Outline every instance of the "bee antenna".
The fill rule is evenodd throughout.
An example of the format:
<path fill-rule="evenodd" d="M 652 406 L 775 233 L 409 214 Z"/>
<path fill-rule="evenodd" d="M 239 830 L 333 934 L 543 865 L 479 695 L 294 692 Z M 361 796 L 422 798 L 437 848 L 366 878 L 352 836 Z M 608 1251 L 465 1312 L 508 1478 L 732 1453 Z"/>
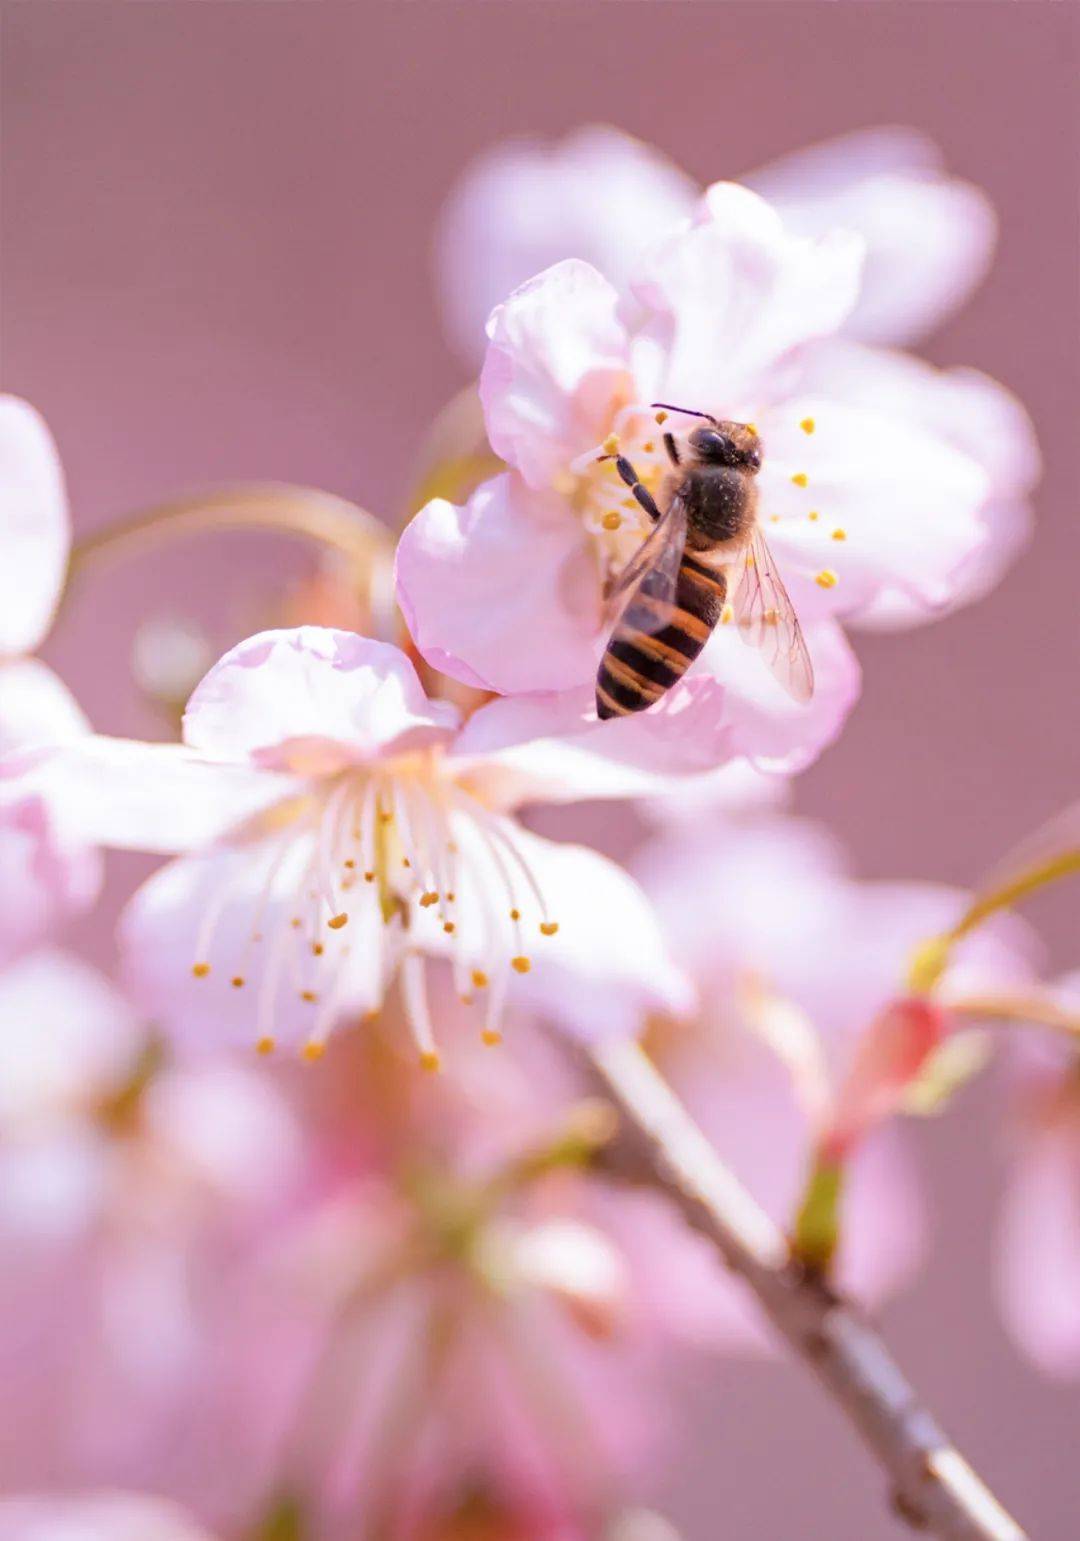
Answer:
<path fill-rule="evenodd" d="M 649 405 L 653 409 L 661 409 L 685 415 L 693 416 L 707 420 L 714 426 L 719 427 L 718 420 L 710 414 L 692 409 L 686 409 L 666 402 L 654 402 Z"/>

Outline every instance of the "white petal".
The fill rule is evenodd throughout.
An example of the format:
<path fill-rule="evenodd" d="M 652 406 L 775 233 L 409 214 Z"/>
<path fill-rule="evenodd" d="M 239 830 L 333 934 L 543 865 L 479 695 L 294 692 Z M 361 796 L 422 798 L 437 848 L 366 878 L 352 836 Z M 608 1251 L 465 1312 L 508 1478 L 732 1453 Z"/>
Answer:
<path fill-rule="evenodd" d="M 282 865 L 275 866 L 275 849 L 268 842 L 169 862 L 137 890 L 122 914 L 119 936 L 125 982 L 134 1000 L 182 1050 L 205 1055 L 236 1047 L 253 1053 L 260 1038 L 270 1038 L 287 1050 L 299 1049 L 320 1027 L 329 1031 L 343 1013 L 359 1014 L 381 1003 L 383 948 L 390 950 L 389 929 L 381 924 L 373 885 L 358 886 L 356 912 L 342 931 L 319 929 L 302 872 L 311 849 L 298 838 Z M 203 977 L 192 972 L 196 963 L 211 965 Z M 311 949 L 316 940 L 325 950 L 317 956 Z"/>
<path fill-rule="evenodd" d="M 34 650 L 48 630 L 65 576 L 70 542 L 70 527 L 63 478 L 56 446 L 42 418 L 29 404 L 13 396 L 0 396 L 0 548 L 4 552 L 0 570 L 0 656 Z"/>
<path fill-rule="evenodd" d="M 212 668 L 191 696 L 184 719 L 184 738 L 189 747 L 223 759 L 241 760 L 249 757 L 265 767 L 305 774 L 327 774 L 344 766 L 445 741 L 457 725 L 460 715 L 452 705 L 428 700 L 411 661 L 396 647 L 341 630 L 309 626 L 260 633 L 238 644 Z"/>
<path fill-rule="evenodd" d="M 100 893 L 104 867 L 99 853 L 67 829 L 62 812 L 37 793 L 15 794 L 0 781 L 0 963 L 7 963 L 48 939 L 69 919 L 91 905 Z"/>
<path fill-rule="evenodd" d="M 532 950 L 533 968 L 520 984 L 522 998 L 568 1033 L 588 1040 L 638 1033 L 650 1011 L 685 1012 L 693 1001 L 688 981 L 671 959 L 654 912 L 639 885 L 618 864 L 582 846 L 556 844 L 521 831 L 521 848 L 546 898 L 549 912 L 560 928 L 554 937 L 538 936 Z"/>
<path fill-rule="evenodd" d="M 294 778 L 245 766 L 211 762 L 181 745 L 149 743 L 88 735 L 73 743 L 22 752 L 0 764 L 0 788 L 6 797 L 43 795 L 65 838 L 87 844 L 168 854 L 195 849 L 214 841 L 252 815 L 303 788 Z"/>
<path fill-rule="evenodd" d="M 0 756 L 35 744 L 65 742 L 89 732 L 89 723 L 71 693 L 55 673 L 37 659 L 14 659 L 0 663 Z"/>

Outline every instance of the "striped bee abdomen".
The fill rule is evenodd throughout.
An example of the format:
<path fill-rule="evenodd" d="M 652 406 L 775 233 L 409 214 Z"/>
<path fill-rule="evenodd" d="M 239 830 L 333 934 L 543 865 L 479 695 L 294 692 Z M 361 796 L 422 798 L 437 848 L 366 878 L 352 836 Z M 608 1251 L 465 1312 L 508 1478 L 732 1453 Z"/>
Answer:
<path fill-rule="evenodd" d="M 721 616 L 727 588 L 724 572 L 711 570 L 687 551 L 681 561 L 673 602 L 655 597 L 664 580 L 655 570 L 645 574 L 614 629 L 597 673 L 596 702 L 598 716 L 603 719 L 646 710 L 680 679 L 703 648 Z"/>

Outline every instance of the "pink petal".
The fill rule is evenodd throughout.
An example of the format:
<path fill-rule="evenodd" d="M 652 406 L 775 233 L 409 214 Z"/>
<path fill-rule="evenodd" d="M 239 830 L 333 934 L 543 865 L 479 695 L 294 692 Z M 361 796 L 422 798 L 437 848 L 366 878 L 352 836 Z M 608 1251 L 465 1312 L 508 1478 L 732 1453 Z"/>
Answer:
<path fill-rule="evenodd" d="M 32 651 L 48 630 L 64 580 L 70 543 L 70 527 L 63 478 L 56 446 L 42 418 L 29 404 L 11 395 L 0 397 L 0 546 L 4 557 L 0 569 L 0 655 Z"/>
<path fill-rule="evenodd" d="M 156 1497 L 144 1497 L 134 1494 L 106 1492 L 75 1497 L 12 1497 L 0 1501 L 0 1541 L 212 1541 L 210 1534 L 173 1504 Z"/>
<path fill-rule="evenodd" d="M 436 241 L 436 268 L 446 328 L 467 361 L 482 356 L 485 324 L 492 308 L 533 275 L 566 257 L 585 259 L 620 288 L 641 250 L 691 212 L 698 193 L 697 185 L 654 149 L 611 126 L 601 125 L 580 128 L 558 141 L 519 139 L 494 145 L 475 159 L 456 182 L 440 215 Z"/>
<path fill-rule="evenodd" d="M 452 704 L 429 701 L 411 662 L 398 648 L 339 630 L 308 626 L 294 629 L 263 632 L 235 646 L 209 672 L 190 698 L 184 720 L 184 740 L 189 747 L 226 760 L 250 759 L 267 768 L 321 776 L 354 764 L 447 741 L 460 718 Z"/>
<path fill-rule="evenodd" d="M 912 997 L 891 1001 L 870 1021 L 857 1038 L 847 1069 L 839 1084 L 822 1147 L 825 1161 L 842 1163 L 856 1145 L 877 1125 L 885 1122 L 898 1111 L 905 1093 L 944 1038 L 946 1024 L 943 1009 L 922 998 Z"/>
<path fill-rule="evenodd" d="M 866 263 L 858 302 L 844 329 L 851 335 L 872 342 L 909 342 L 930 330 L 961 304 L 986 273 L 995 243 L 996 221 L 992 207 L 980 189 L 944 173 L 940 151 L 929 139 L 911 128 L 877 128 L 849 134 L 784 158 L 743 179 L 779 209 L 788 227 L 802 235 L 814 236 L 839 226 L 859 232 L 866 244 Z"/>
<path fill-rule="evenodd" d="M 707 772 L 730 759 L 731 728 L 723 716 L 723 690 L 715 680 L 704 675 L 683 681 L 646 713 L 599 722 L 595 716 L 593 686 L 563 693 L 510 698 L 489 703 L 473 715 L 457 741 L 454 752 L 464 772 L 497 806 L 510 807 L 529 801 L 569 802 L 581 799 L 638 796 L 670 789 L 683 777 Z"/>
<path fill-rule="evenodd" d="M 0 978 L 0 1123 L 8 1127 L 19 1121 L 71 1113 L 117 1091 L 130 1077 L 145 1037 L 132 1007 L 102 975 L 72 955 L 50 950 L 38 952 L 6 970 Z"/>
<path fill-rule="evenodd" d="M 756 416 L 758 395 L 771 370 L 797 346 L 838 330 L 856 300 L 862 243 L 840 231 L 813 241 L 796 238 L 785 230 L 778 215 L 756 195 L 734 184 L 720 183 L 710 189 L 695 224 L 658 244 L 646 257 L 631 287 L 637 310 L 633 349 L 634 369 L 640 399 L 663 399 L 684 407 L 743 417 Z"/>
<path fill-rule="evenodd" d="M 858 1150 L 848 1166 L 841 1210 L 841 1237 L 835 1265 L 838 1286 L 872 1309 L 905 1288 L 916 1274 L 926 1251 L 926 1221 L 924 1200 L 917 1173 L 901 1129 L 886 1127 L 878 1129 Z"/>
<path fill-rule="evenodd" d="M 1019 1346 L 1045 1374 L 1064 1380 L 1080 1375 L 1080 1138 L 1073 1122 L 1035 1132 L 1015 1166 L 1005 1193 L 997 1258 L 997 1286 L 1003 1318 Z"/>
<path fill-rule="evenodd" d="M 604 438 L 616 407 L 631 399 L 625 331 L 617 316 L 618 294 L 610 283 L 586 262 L 572 259 L 558 263 L 524 284 L 493 312 L 488 325 L 489 343 L 480 380 L 480 391 L 491 448 L 537 489 L 545 489 L 568 468 L 571 461 Z"/>
<path fill-rule="evenodd" d="M 396 560 L 397 594 L 414 643 L 432 666 L 475 687 L 506 693 L 568 688 L 594 676 L 601 644 L 599 586 L 595 562 L 582 526 L 562 499 L 530 491 L 518 476 L 506 473 L 480 485 L 463 508 L 437 499 L 419 512 L 402 534 Z"/>
<path fill-rule="evenodd" d="M 62 810 L 59 822 L 46 799 L 37 793 L 14 794 L 0 782 L 0 963 L 6 963 L 41 943 L 72 917 L 92 905 L 101 890 L 103 872 L 99 853 L 67 832 Z"/>
<path fill-rule="evenodd" d="M 88 735 L 72 743 L 29 750 L 11 756 L 0 765 L 0 791 L 6 799 L 37 795 L 45 798 L 53 818 L 61 820 L 65 841 L 168 854 L 204 847 L 272 803 L 301 789 L 293 778 L 240 765 L 214 763 L 180 745 L 133 741 Z"/>
<path fill-rule="evenodd" d="M 861 675 L 858 662 L 839 625 L 826 618 L 806 621 L 804 631 L 814 670 L 815 688 L 810 703 L 796 703 L 773 676 L 758 652 L 744 643 L 734 627 L 719 626 L 703 652 L 699 667 L 723 685 L 722 715 L 729 729 L 731 749 L 767 773 L 793 774 L 807 767 L 836 739 L 860 693 Z"/>

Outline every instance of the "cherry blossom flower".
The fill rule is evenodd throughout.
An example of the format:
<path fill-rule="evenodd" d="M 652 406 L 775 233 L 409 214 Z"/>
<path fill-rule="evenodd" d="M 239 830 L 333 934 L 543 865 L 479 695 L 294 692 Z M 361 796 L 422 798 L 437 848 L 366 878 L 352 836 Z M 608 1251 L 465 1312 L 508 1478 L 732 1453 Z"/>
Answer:
<path fill-rule="evenodd" d="M 653 402 L 661 401 L 755 424 L 765 448 L 759 484 L 762 526 L 805 631 L 818 682 L 810 705 L 796 705 L 730 627 L 718 626 L 696 666 L 644 717 L 647 725 L 678 713 L 718 747 L 717 763 L 745 756 L 768 770 L 800 770 L 836 734 L 858 691 L 858 669 L 839 622 L 924 620 L 985 585 L 988 548 L 1001 544 L 1034 454 L 1021 411 L 991 383 L 937 372 L 836 339 L 859 294 L 862 249 L 857 237 L 836 229 L 816 238 L 793 235 L 769 206 L 747 190 L 721 183 L 708 191 L 693 221 L 651 247 L 621 291 L 585 261 L 564 260 L 525 284 L 493 311 L 480 389 L 490 444 L 511 469 L 481 484 L 462 507 L 438 498 L 421 510 L 402 536 L 397 561 L 398 593 L 414 639 L 429 663 L 471 685 L 505 694 L 578 690 L 582 712 L 606 641 L 603 594 L 640 545 L 651 525 L 605 455 L 616 445 L 656 494 L 669 468 Z M 1009 450 L 982 446 L 979 429 L 994 411 Z"/>
<path fill-rule="evenodd" d="M 457 1533 L 453 1525 L 484 1519 L 503 1534 L 594 1536 L 609 1513 L 655 1476 L 669 1422 L 663 1411 L 678 1386 L 679 1349 L 695 1341 L 710 1295 L 723 1299 L 722 1267 L 676 1227 L 641 1224 L 640 1213 L 664 1208 L 614 1188 L 575 1156 L 603 1114 L 596 1104 L 575 1104 L 579 1078 L 556 1044 L 520 1019 L 515 1054 L 491 1055 L 478 1044 L 465 1009 L 450 993 L 442 1003 L 454 1074 L 418 1078 L 396 1049 L 392 1010 L 367 1032 L 342 1033 L 302 1083 L 309 1130 L 322 1155 L 320 1189 L 269 1249 L 249 1281 L 247 1350 L 236 1371 L 235 1423 L 263 1424 L 279 1482 L 314 1534 L 353 1534 L 358 1524 L 398 1537 Z"/>
<path fill-rule="evenodd" d="M 744 824 L 667 836 L 647 848 L 634 868 L 665 921 L 672 951 L 696 981 L 703 1010 L 691 1032 L 656 1023 L 646 1041 L 728 1164 L 781 1226 L 790 1227 L 822 1138 L 844 1134 L 846 1178 L 837 1279 L 860 1299 L 873 1302 L 901 1287 L 913 1274 L 925 1245 L 922 1205 L 910 1160 L 896 1129 L 881 1122 L 899 1103 L 897 1074 L 896 1034 L 886 1063 L 881 1042 L 868 1059 L 865 1034 L 896 995 L 911 948 L 957 915 L 962 897 L 949 889 L 914 883 L 868 883 L 851 879 L 833 842 L 821 830 L 793 819 L 767 818 Z M 980 982 L 1013 981 L 1029 969 L 1026 933 L 989 929 L 963 945 L 948 976 L 949 990 L 964 992 Z M 733 1292 L 729 1331 L 735 1343 L 760 1336 Z"/>
<path fill-rule="evenodd" d="M 0 395 L 0 609 L 0 756 L 33 743 L 65 741 L 90 731 L 85 718 L 68 689 L 44 663 L 29 657 L 48 631 L 65 577 L 71 530 L 57 449 L 40 415 L 22 399 Z M 32 947 L 56 930 L 64 919 L 91 904 L 100 889 L 99 858 L 71 831 L 62 810 L 40 795 L 0 797 L 0 965 Z"/>
<path fill-rule="evenodd" d="M 0 1367 L 5 1435 L 0 1452 L 0 1483 L 6 1491 L 51 1482 L 61 1470 L 67 1482 L 147 1484 L 224 1508 L 246 1494 L 243 1440 L 234 1438 L 232 1464 L 220 1466 L 220 1430 L 213 1419 L 231 1291 L 224 1285 L 247 1250 L 296 1190 L 301 1153 L 296 1122 L 265 1076 L 230 1065 L 162 1069 L 130 1005 L 95 970 L 66 954 L 40 951 L 0 974 L 0 1304 L 10 1329 L 0 1336 Z"/>
<path fill-rule="evenodd" d="M 209 1533 L 174 1505 L 157 1498 L 124 1492 L 100 1492 L 75 1497 L 41 1496 L 20 1496 L 0 1499 L 0 1541 L 212 1541 Z"/>
<path fill-rule="evenodd" d="M 603 785 L 636 787 L 640 774 L 595 759 L 572 739 L 546 738 L 560 720 L 555 709 L 516 713 L 515 703 L 494 702 L 463 724 L 455 706 L 427 698 L 409 660 L 395 648 L 338 631 L 304 628 L 261 634 L 238 645 L 211 670 L 188 703 L 182 745 L 148 745 L 96 738 L 30 754 L 8 767 L 13 782 L 61 796 L 86 837 L 103 844 L 185 855 L 154 874 L 130 902 L 121 930 L 127 974 L 135 997 L 178 1041 L 225 1041 L 270 1050 L 278 1040 L 317 1057 L 339 1017 L 377 1011 L 395 974 L 400 976 L 410 1027 L 425 1065 L 438 1064 L 424 981 L 424 956 L 449 959 L 459 995 L 483 999 L 483 1033 L 495 1041 L 510 981 L 573 1024 L 602 1001 L 610 1031 L 635 1020 L 641 1002 L 677 1003 L 682 983 L 664 955 L 651 915 L 637 888 L 613 863 L 581 847 L 551 844 L 516 826 L 506 811 L 527 798 L 581 796 Z"/>
<path fill-rule="evenodd" d="M 566 257 L 584 258 L 622 289 L 649 248 L 693 214 L 703 194 L 698 185 L 653 148 L 610 126 L 587 126 L 556 142 L 512 139 L 477 157 L 451 190 L 438 227 L 436 278 L 448 333 L 468 361 L 479 359 L 485 321 L 493 307 L 530 277 Z M 846 335 L 875 343 L 908 343 L 929 330 L 964 301 L 986 271 L 994 243 L 996 221 L 987 199 L 977 188 L 947 174 L 934 142 L 913 129 L 889 127 L 858 131 L 793 154 L 739 179 L 768 199 L 794 231 L 813 237 L 838 226 L 858 231 L 866 242 L 867 257 L 856 305 L 844 325 Z"/>

